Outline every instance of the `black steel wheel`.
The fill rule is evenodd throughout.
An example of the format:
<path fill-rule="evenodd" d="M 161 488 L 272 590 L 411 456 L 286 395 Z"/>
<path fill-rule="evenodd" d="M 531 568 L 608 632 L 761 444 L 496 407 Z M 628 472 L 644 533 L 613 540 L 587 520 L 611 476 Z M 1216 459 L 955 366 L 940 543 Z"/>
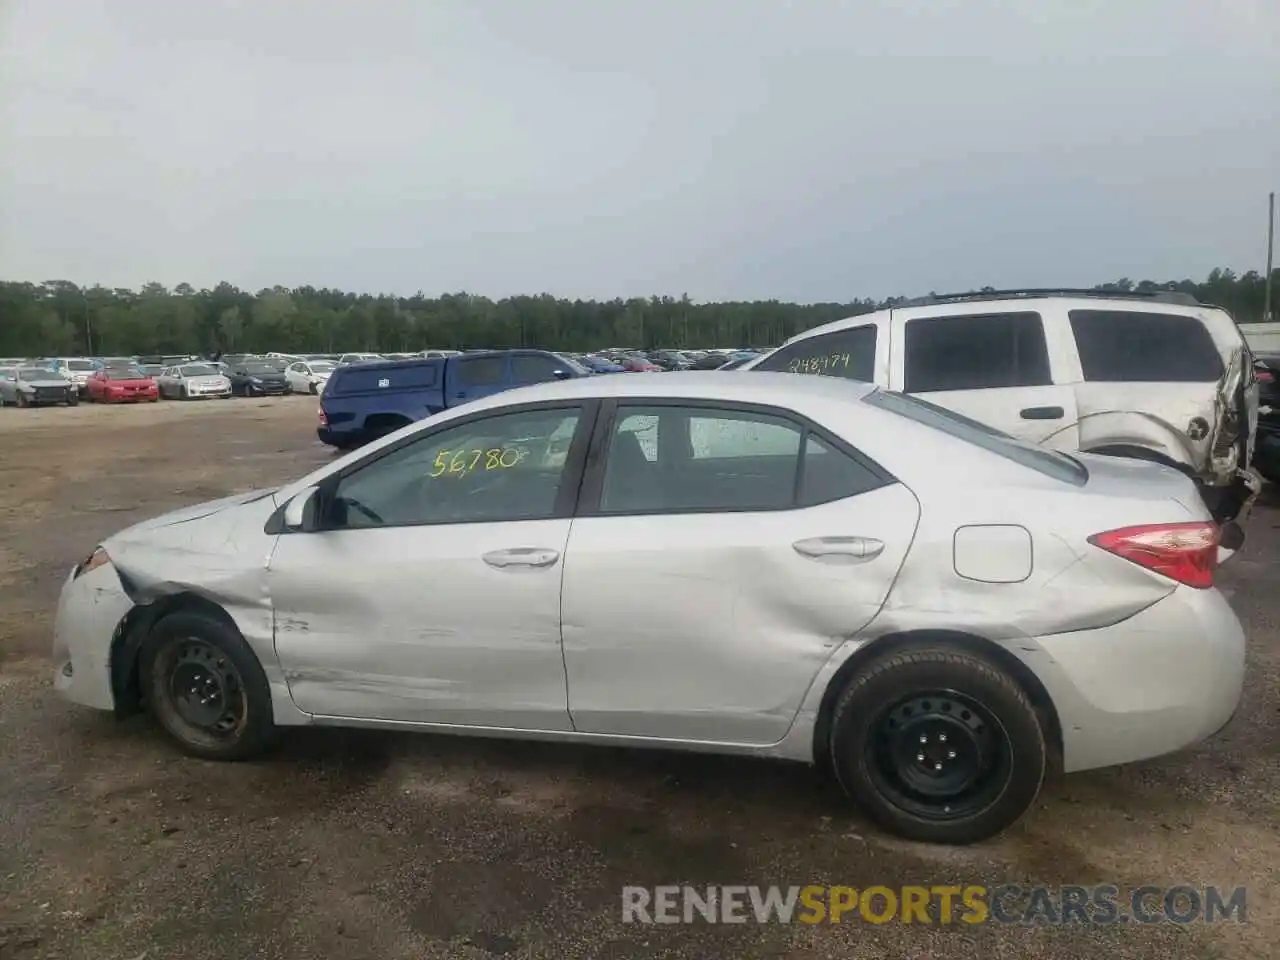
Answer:
<path fill-rule="evenodd" d="M 237 760 L 260 755 L 273 739 L 274 730 L 269 685 L 254 652 L 229 622 L 201 611 L 181 612 L 163 618 L 155 627 L 141 655 L 141 674 L 147 703 L 164 730 L 188 753 L 208 759 Z"/>
<path fill-rule="evenodd" d="M 850 678 L 835 704 L 829 744 L 832 764 L 845 791 L 881 825 L 909 839 L 943 843 L 973 843 L 1001 832 L 1022 816 L 1036 798 L 1047 769 L 1047 749 L 1040 716 L 1018 681 L 992 660 L 965 649 L 934 646 L 896 651 L 866 663 Z"/>

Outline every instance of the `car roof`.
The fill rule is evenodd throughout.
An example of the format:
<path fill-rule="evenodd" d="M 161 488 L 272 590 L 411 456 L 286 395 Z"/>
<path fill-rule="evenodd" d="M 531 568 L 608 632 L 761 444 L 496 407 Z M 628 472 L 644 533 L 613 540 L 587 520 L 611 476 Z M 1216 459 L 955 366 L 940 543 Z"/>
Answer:
<path fill-rule="evenodd" d="M 466 407 L 474 409 L 556 400 L 645 398 L 702 400 L 768 404 L 785 408 L 808 400 L 848 402 L 859 400 L 878 389 L 873 385 L 846 379 L 802 374 L 737 372 L 732 374 L 715 371 L 680 371 L 642 377 L 584 377 L 543 383 L 513 389 L 469 402 Z"/>

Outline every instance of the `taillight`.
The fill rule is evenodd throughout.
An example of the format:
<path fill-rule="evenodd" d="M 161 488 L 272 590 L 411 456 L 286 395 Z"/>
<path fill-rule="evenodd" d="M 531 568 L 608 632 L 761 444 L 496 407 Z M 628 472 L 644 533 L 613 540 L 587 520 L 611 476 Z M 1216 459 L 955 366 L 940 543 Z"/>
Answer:
<path fill-rule="evenodd" d="M 321 426 L 327 426 L 327 417 L 323 408 L 319 408 L 318 413 L 319 418 L 319 422 Z"/>
<path fill-rule="evenodd" d="M 1093 545 L 1176 581 L 1195 588 L 1205 589 L 1213 586 L 1213 572 L 1217 565 L 1220 530 L 1214 522 L 1188 522 L 1132 526 L 1096 534 L 1088 538 Z"/>
<path fill-rule="evenodd" d="M 1274 375 L 1269 369 L 1258 367 L 1260 368 L 1255 368 L 1255 377 L 1259 382 L 1268 383 L 1274 382 Z"/>

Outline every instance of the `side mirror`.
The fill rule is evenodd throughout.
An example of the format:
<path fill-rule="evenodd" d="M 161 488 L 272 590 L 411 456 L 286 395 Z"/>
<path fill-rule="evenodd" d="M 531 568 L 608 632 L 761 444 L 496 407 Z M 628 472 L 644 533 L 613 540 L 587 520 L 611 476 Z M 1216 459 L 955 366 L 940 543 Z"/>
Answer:
<path fill-rule="evenodd" d="M 570 371 L 563 369 L 557 369 L 553 371 L 553 377 L 558 380 L 563 380 L 571 377 Z"/>
<path fill-rule="evenodd" d="M 305 532 L 313 530 L 317 527 L 317 509 L 319 488 L 313 486 L 301 492 L 292 498 L 286 506 L 283 518 L 284 525 L 287 529 Z"/>

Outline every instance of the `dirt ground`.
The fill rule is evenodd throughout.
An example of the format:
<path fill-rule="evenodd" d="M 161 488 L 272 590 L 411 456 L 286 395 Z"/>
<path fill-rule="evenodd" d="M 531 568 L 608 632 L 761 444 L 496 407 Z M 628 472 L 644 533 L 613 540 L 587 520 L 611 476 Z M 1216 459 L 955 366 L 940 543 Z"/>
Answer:
<path fill-rule="evenodd" d="M 182 758 L 140 717 L 123 722 L 57 701 L 48 680 L 52 611 L 69 567 L 114 530 L 170 508 L 295 478 L 331 456 L 315 439 L 316 401 L 293 397 L 116 408 L 0 410 L 0 959 L 320 958 L 543 957 L 558 958 L 734 957 L 815 958 L 1226 958 L 1275 956 L 1280 882 L 1279 646 L 1280 508 L 1262 505 L 1249 521 L 1249 542 L 1222 577 L 1250 634 L 1251 666 L 1242 711 L 1223 733 L 1197 749 L 1143 764 L 1076 775 L 1048 786 L 1037 809 L 1007 836 L 976 848 L 938 849 L 888 839 L 843 803 L 835 788 L 796 766 L 695 756 L 403 735 L 305 730 L 290 734 L 278 755 L 259 764 L 221 765 Z M 1249 923 L 1086 926 L 756 925 L 636 926 L 621 923 L 621 886 L 672 884 L 947 884 L 1247 886 Z"/>

